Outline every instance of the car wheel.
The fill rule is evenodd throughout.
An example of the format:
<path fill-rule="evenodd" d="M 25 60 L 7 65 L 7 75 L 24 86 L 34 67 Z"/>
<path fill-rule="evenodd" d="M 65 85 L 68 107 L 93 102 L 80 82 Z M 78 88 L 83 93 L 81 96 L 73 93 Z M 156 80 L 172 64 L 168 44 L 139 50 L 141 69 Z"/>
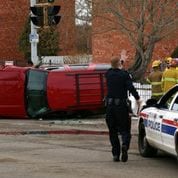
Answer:
<path fill-rule="evenodd" d="M 177 157 L 177 164 L 178 162 L 178 140 L 177 142 L 176 150 L 177 154 L 176 159 Z M 176 138 L 178 139 L 178 137 Z"/>
<path fill-rule="evenodd" d="M 139 127 L 138 143 L 138 145 L 139 151 L 141 156 L 146 157 L 152 157 L 156 155 L 157 153 L 157 149 L 151 146 L 150 145 L 147 140 L 146 137 L 145 127 L 143 123 L 144 122 L 140 122 Z"/>

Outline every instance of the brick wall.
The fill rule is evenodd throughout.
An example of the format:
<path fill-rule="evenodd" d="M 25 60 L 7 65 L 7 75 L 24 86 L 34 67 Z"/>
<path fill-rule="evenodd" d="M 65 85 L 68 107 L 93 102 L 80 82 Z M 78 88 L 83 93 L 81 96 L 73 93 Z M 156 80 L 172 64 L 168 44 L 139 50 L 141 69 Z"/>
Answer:
<path fill-rule="evenodd" d="M 124 49 L 127 50 L 128 58 L 126 62 L 126 67 L 128 67 L 133 64 L 134 61 L 133 61 L 135 53 L 135 49 L 131 45 L 127 37 L 122 34 L 118 32 L 107 32 L 103 34 L 94 34 L 92 37 L 92 44 L 93 58 L 93 62 L 102 63 L 110 63 L 110 58 L 111 60 L 112 56 L 120 56 L 120 52 Z M 159 59 L 161 60 L 171 55 L 171 54 L 178 45 L 178 39 L 173 37 L 172 38 L 166 39 L 156 44 L 153 54 L 153 59 Z"/>
<path fill-rule="evenodd" d="M 128 41 L 127 37 L 119 33 L 115 32 L 106 32 L 108 33 L 93 35 L 92 38 L 92 42 L 93 56 L 93 60 L 94 62 L 105 63 L 109 63 L 111 58 L 114 56 L 119 56 L 122 49 L 126 49 L 129 56 L 128 59 L 128 61 L 126 61 L 126 67 L 130 65 L 133 61 L 133 58 L 134 50 L 133 48 Z"/>
<path fill-rule="evenodd" d="M 59 26 L 59 46 L 61 50 L 59 54 L 62 55 L 71 55 L 76 54 L 76 47 L 75 43 L 76 39 L 75 34 L 76 34 L 75 21 L 75 0 L 56 0 L 55 2 L 61 5 L 61 9 L 60 13 L 62 17 Z"/>
<path fill-rule="evenodd" d="M 29 13 L 30 0 L 5 0 L 0 3 L 0 60 L 1 64 L 3 60 L 16 60 L 19 65 L 25 61 L 23 54 L 19 51 L 18 46 L 19 37 L 24 27 L 24 25 Z M 59 46 L 61 50 L 59 53 L 61 55 L 66 55 L 75 53 L 75 18 L 75 0 L 56 0 L 55 3 L 61 5 L 61 9 L 60 13 L 62 17 L 58 27 L 60 39 L 59 37 Z"/>

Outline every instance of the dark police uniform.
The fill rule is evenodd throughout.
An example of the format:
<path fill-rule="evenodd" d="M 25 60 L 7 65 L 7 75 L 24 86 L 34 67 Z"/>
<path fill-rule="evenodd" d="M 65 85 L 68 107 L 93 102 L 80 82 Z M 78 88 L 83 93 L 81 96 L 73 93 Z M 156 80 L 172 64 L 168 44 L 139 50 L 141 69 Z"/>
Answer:
<path fill-rule="evenodd" d="M 108 91 L 106 99 L 106 121 L 109 131 L 110 143 L 111 141 L 112 149 L 113 159 L 116 158 L 117 159 L 113 161 L 119 161 L 120 153 L 121 152 L 120 145 L 120 141 L 118 135 L 119 132 L 121 134 L 122 142 L 122 148 L 126 148 L 126 152 L 129 148 L 131 137 L 131 119 L 129 116 L 129 107 L 127 102 L 128 96 L 128 91 L 134 96 L 136 100 L 139 100 L 139 96 L 134 86 L 133 85 L 132 80 L 128 72 L 121 69 L 115 69 L 111 68 L 106 72 L 106 76 L 107 88 Z M 127 156 L 126 154 L 125 160 L 121 160 L 123 161 L 127 161 Z"/>

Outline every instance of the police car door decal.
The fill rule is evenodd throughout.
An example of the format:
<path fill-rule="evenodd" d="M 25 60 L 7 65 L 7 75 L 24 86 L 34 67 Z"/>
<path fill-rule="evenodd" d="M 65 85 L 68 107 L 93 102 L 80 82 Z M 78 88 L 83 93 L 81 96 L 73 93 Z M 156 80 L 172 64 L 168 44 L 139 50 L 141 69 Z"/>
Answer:
<path fill-rule="evenodd" d="M 161 115 L 160 111 L 156 108 L 150 108 L 149 112 L 148 113 L 147 125 L 146 126 L 148 139 L 156 144 L 162 144 L 161 133 L 161 126 L 162 118 L 159 116 Z"/>

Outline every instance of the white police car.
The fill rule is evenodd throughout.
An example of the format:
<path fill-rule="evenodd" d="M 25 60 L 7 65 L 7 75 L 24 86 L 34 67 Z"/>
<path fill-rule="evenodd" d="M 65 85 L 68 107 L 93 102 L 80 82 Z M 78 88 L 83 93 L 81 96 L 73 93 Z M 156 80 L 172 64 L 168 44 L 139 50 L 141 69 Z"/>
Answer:
<path fill-rule="evenodd" d="M 178 159 L 178 85 L 176 85 L 172 88 L 157 102 L 151 99 L 147 101 L 147 105 L 140 111 L 138 125 L 138 145 L 141 156 L 146 157 L 150 157 L 155 156 L 158 150 L 161 150 L 171 154 L 177 157 Z"/>

